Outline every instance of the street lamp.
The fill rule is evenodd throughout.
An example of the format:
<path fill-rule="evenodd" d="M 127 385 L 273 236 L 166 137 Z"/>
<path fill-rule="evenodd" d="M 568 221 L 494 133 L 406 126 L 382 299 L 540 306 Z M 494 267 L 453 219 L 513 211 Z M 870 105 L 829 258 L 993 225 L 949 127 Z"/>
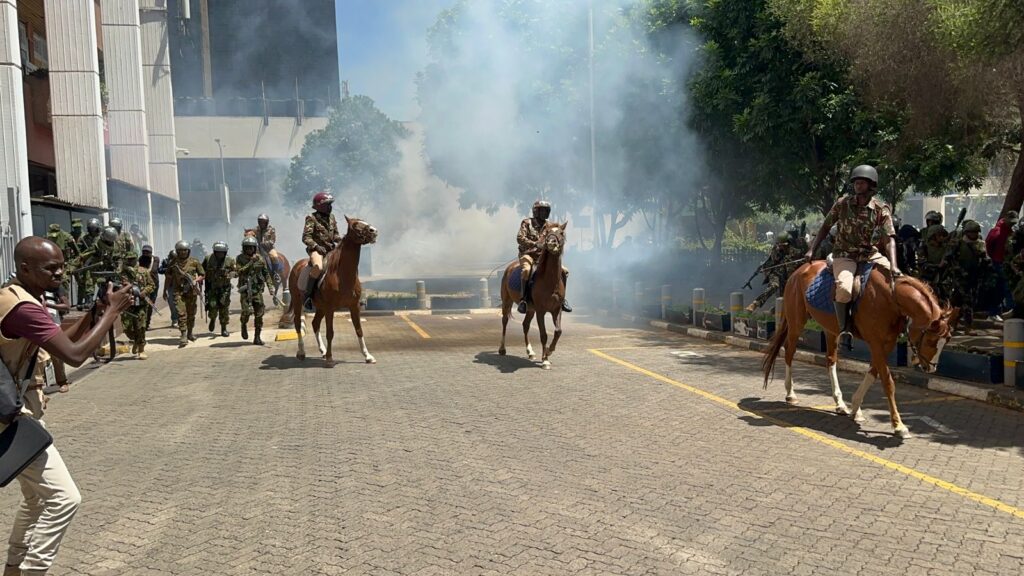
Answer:
<path fill-rule="evenodd" d="M 231 221 L 230 214 L 230 194 L 229 189 L 226 183 L 225 169 L 224 165 L 223 146 L 221 141 L 218 137 L 214 139 L 217 144 L 219 149 L 221 175 L 222 191 L 223 195 L 226 224 L 226 230 L 229 235 Z M 227 240 L 227 234 L 224 239 Z"/>

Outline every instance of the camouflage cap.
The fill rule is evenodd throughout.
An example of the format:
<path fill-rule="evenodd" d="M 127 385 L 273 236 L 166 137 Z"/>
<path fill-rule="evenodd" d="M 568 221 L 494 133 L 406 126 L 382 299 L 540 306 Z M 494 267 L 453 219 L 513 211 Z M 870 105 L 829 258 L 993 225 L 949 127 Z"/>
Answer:
<path fill-rule="evenodd" d="M 83 227 L 83 223 L 81 219 L 79 218 L 73 218 L 71 221 L 71 227 L 74 228 L 81 228 Z"/>
<path fill-rule="evenodd" d="M 51 233 L 55 233 L 61 231 L 61 227 L 60 224 L 56 223 L 51 223 L 48 228 Z"/>
<path fill-rule="evenodd" d="M 975 232 L 980 233 L 981 231 L 981 225 L 977 221 L 971 220 L 966 220 L 963 224 L 963 229 L 964 233 L 971 233 Z"/>

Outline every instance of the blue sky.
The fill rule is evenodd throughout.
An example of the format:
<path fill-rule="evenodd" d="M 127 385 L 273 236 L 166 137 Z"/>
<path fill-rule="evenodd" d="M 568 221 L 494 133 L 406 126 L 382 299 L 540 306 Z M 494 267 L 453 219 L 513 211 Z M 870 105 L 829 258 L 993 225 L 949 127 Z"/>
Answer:
<path fill-rule="evenodd" d="M 415 75 L 426 63 L 426 30 L 434 22 L 439 11 L 453 4 L 455 0 L 336 0 L 336 12 L 339 47 L 340 79 L 349 81 L 350 91 L 354 94 L 365 94 L 374 99 L 381 110 L 396 120 L 414 120 L 418 108 L 415 101 Z"/>

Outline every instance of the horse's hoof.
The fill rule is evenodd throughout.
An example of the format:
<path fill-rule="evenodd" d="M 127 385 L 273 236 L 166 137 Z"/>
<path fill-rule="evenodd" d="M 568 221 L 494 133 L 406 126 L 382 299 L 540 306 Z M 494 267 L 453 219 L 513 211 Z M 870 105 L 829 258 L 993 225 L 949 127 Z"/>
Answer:
<path fill-rule="evenodd" d="M 912 434 L 910 433 L 908 429 L 904 424 L 899 427 L 895 428 L 894 432 L 896 436 L 902 439 L 907 439 L 912 438 Z"/>
<path fill-rule="evenodd" d="M 377 363 L 376 359 L 372 356 L 367 356 L 365 359 L 365 363 L 368 364 L 375 364 Z"/>
<path fill-rule="evenodd" d="M 787 396 L 785 400 L 787 404 L 792 405 L 797 405 L 799 404 L 799 400 L 794 396 Z"/>
<path fill-rule="evenodd" d="M 528 357 L 529 360 L 533 361 L 536 359 L 536 355 L 534 354 L 529 354 Z"/>
<path fill-rule="evenodd" d="M 498 350 L 498 355 L 503 356 L 507 355 L 506 354 L 506 349 L 503 348 Z"/>
<path fill-rule="evenodd" d="M 851 413 L 848 407 L 844 405 L 839 405 L 841 406 L 836 406 L 835 411 L 836 414 L 843 415 L 850 415 Z"/>
<path fill-rule="evenodd" d="M 852 414 L 852 418 L 855 423 L 859 425 L 866 424 L 867 420 L 859 410 L 858 412 L 853 415 Z"/>
<path fill-rule="evenodd" d="M 325 368 L 333 368 L 335 365 L 335 361 L 332 359 L 325 359 L 324 364 Z"/>
<path fill-rule="evenodd" d="M 551 362 L 546 360 L 542 362 L 542 369 L 546 370 L 550 370 L 551 368 Z"/>
<path fill-rule="evenodd" d="M 304 353 L 297 353 L 296 356 L 297 359 L 301 360 L 305 360 L 306 356 Z"/>

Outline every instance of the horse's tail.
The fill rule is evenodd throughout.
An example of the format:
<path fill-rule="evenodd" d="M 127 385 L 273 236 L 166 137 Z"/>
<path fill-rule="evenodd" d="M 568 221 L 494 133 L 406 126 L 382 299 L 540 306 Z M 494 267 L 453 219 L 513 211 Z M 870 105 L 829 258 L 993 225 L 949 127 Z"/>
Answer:
<path fill-rule="evenodd" d="M 780 322 L 766 352 L 762 363 L 762 367 L 764 374 L 764 389 L 767 389 L 777 358 L 788 336 L 789 327 L 785 315 L 783 315 Z"/>

